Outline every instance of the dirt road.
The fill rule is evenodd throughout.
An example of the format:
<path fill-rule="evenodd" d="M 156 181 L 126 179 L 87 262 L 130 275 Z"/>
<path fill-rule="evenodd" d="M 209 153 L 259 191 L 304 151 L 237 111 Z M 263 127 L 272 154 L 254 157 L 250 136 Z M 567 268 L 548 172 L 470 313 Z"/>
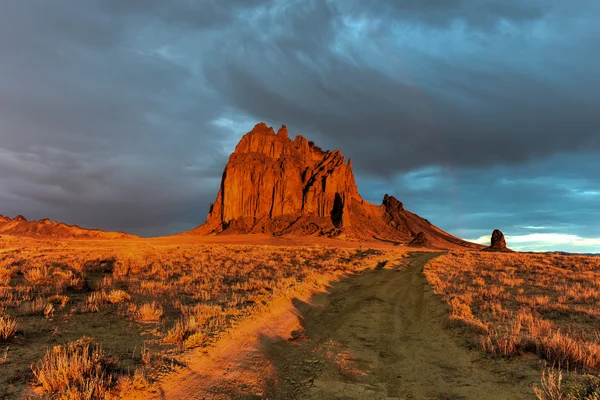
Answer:
<path fill-rule="evenodd" d="M 335 284 L 328 294 L 316 295 L 308 303 L 295 300 L 297 322 L 290 339 L 280 333 L 268 334 L 269 330 L 256 333 L 261 337 L 251 346 L 247 340 L 243 354 L 233 358 L 227 357 L 228 371 L 222 372 L 228 383 L 215 383 L 202 394 L 182 380 L 173 396 L 163 394 L 162 398 L 183 398 L 300 399 L 535 399 L 530 384 L 540 381 L 534 361 L 491 360 L 476 350 L 468 350 L 457 333 L 445 327 L 447 308 L 432 292 L 422 273 L 423 267 L 435 254 L 413 254 L 406 266 L 394 265 L 356 275 Z M 293 326 L 288 318 L 285 323 L 271 325 L 272 329 L 281 331 Z M 224 367 L 218 362 L 202 366 L 214 372 Z M 236 382 L 235 376 L 245 378 Z"/>

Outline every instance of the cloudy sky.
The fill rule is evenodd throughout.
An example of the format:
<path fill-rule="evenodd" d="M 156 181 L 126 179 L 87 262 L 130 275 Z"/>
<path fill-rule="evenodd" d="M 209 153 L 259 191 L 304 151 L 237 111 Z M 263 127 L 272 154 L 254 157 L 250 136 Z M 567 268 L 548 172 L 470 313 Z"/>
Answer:
<path fill-rule="evenodd" d="M 91 1 L 4 0 L 0 20 L 0 215 L 22 214 L 31 219 L 47 217 L 69 223 L 152 236 L 184 231 L 202 223 L 217 191 L 222 169 L 239 138 L 260 120 L 277 127 L 285 122 L 292 135 L 301 133 L 325 148 L 337 148 L 352 158 L 362 196 L 378 204 L 385 193 L 396 195 L 408 208 L 454 234 L 476 240 L 499 228 L 505 232 L 509 246 L 519 249 L 587 251 L 600 252 L 600 29 L 598 0 L 395 0 L 270 0 L 180 0 L 97 0 Z"/>

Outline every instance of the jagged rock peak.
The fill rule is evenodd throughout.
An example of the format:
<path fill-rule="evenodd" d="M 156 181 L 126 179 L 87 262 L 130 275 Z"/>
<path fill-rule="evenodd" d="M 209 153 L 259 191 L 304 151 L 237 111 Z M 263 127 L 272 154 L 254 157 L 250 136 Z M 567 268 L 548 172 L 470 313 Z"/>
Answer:
<path fill-rule="evenodd" d="M 236 147 L 232 157 L 243 157 L 242 154 L 252 153 L 259 157 L 265 156 L 275 160 L 284 157 L 290 157 L 302 160 L 317 160 L 325 154 L 321 149 L 317 147 L 299 134 L 293 141 L 289 139 L 288 128 L 284 125 L 275 133 L 272 127 L 267 126 L 264 122 L 255 125 L 253 129 L 244 135 Z"/>
<path fill-rule="evenodd" d="M 257 123 L 250 132 L 258 131 L 263 130 L 271 129 L 272 131 L 272 127 L 270 127 L 263 121 L 258 123 Z"/>
<path fill-rule="evenodd" d="M 282 125 L 280 129 L 278 130 L 277 135 L 278 136 L 282 136 L 288 138 L 288 131 L 286 125 Z"/>
<path fill-rule="evenodd" d="M 390 212 L 393 211 L 400 211 L 404 210 L 403 203 L 398 200 L 393 196 L 391 196 L 385 193 L 382 204 L 385 206 L 386 211 Z"/>
<path fill-rule="evenodd" d="M 22 222 L 27 221 L 27 219 L 22 215 L 17 215 L 13 220 L 13 221 Z"/>

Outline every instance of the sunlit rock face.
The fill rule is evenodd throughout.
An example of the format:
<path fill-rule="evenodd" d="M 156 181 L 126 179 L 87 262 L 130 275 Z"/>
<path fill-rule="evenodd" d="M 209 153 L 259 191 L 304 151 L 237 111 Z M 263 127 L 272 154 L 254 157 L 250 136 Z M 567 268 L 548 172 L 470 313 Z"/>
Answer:
<path fill-rule="evenodd" d="M 294 214 L 313 214 L 320 217 L 332 217 L 340 225 L 344 209 L 348 209 L 349 203 L 359 197 L 350 163 L 347 164 L 339 151 L 325 152 L 301 136 L 297 136 L 293 141 L 289 139 L 285 125 L 276 133 L 262 122 L 243 137 L 231 156 L 223 174 L 221 188 L 208 219 L 215 220 L 226 225 L 241 218 L 273 218 Z"/>
<path fill-rule="evenodd" d="M 76 225 L 69 225 L 58 222 L 53 222 L 47 218 L 40 219 L 39 221 L 28 221 L 25 217 L 21 215 L 11 218 L 0 215 L 0 234 L 15 236 L 50 238 L 63 239 L 79 238 L 86 239 L 121 239 L 136 238 L 137 236 L 128 234 L 121 232 L 112 232 L 95 229 L 88 229 L 82 228 Z"/>
<path fill-rule="evenodd" d="M 376 239 L 408 244 L 420 232 L 425 232 L 433 245 L 439 238 L 441 247 L 467 246 L 471 245 L 440 230 L 425 220 L 405 210 L 401 202 L 392 196 L 386 195 L 381 205 L 374 205 L 363 200 L 359 194 L 352 168 L 351 160 L 346 161 L 340 150 L 326 151 L 300 135 L 291 140 L 285 125 L 276 132 L 264 123 L 260 123 L 242 137 L 231 156 L 224 170 L 218 195 L 211 207 L 205 223 L 189 233 L 196 234 L 257 233 L 304 235 L 321 235 L 352 239 Z"/>

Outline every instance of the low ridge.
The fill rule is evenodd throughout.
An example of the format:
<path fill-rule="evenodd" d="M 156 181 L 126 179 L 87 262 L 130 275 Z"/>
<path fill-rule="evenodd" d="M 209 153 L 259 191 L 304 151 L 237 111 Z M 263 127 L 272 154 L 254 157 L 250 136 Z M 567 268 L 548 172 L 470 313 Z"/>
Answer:
<path fill-rule="evenodd" d="M 215 202 L 211 204 L 206 222 L 186 234 L 232 234 L 263 233 L 277 235 L 319 235 L 346 239 L 387 241 L 401 244 L 424 245 L 440 248 L 478 248 L 482 246 L 462 240 L 436 227 L 426 220 L 404 209 L 403 204 L 394 197 L 386 194 L 381 205 L 376 205 L 363 200 L 356 185 L 351 160 L 346 161 L 339 150 L 325 151 L 299 134 L 291 141 L 285 124 L 276 133 L 262 121 L 243 136 L 230 157 L 224 170 L 219 191 Z"/>
<path fill-rule="evenodd" d="M 19 236 L 70 239 L 71 238 L 84 239 L 117 239 L 136 238 L 137 236 L 121 232 L 112 232 L 93 229 L 88 229 L 82 228 L 76 225 L 69 225 L 59 222 L 53 222 L 46 218 L 35 221 L 28 221 L 24 216 L 19 215 L 12 219 L 11 218 L 0 215 L 0 234 L 15 236 Z"/>

